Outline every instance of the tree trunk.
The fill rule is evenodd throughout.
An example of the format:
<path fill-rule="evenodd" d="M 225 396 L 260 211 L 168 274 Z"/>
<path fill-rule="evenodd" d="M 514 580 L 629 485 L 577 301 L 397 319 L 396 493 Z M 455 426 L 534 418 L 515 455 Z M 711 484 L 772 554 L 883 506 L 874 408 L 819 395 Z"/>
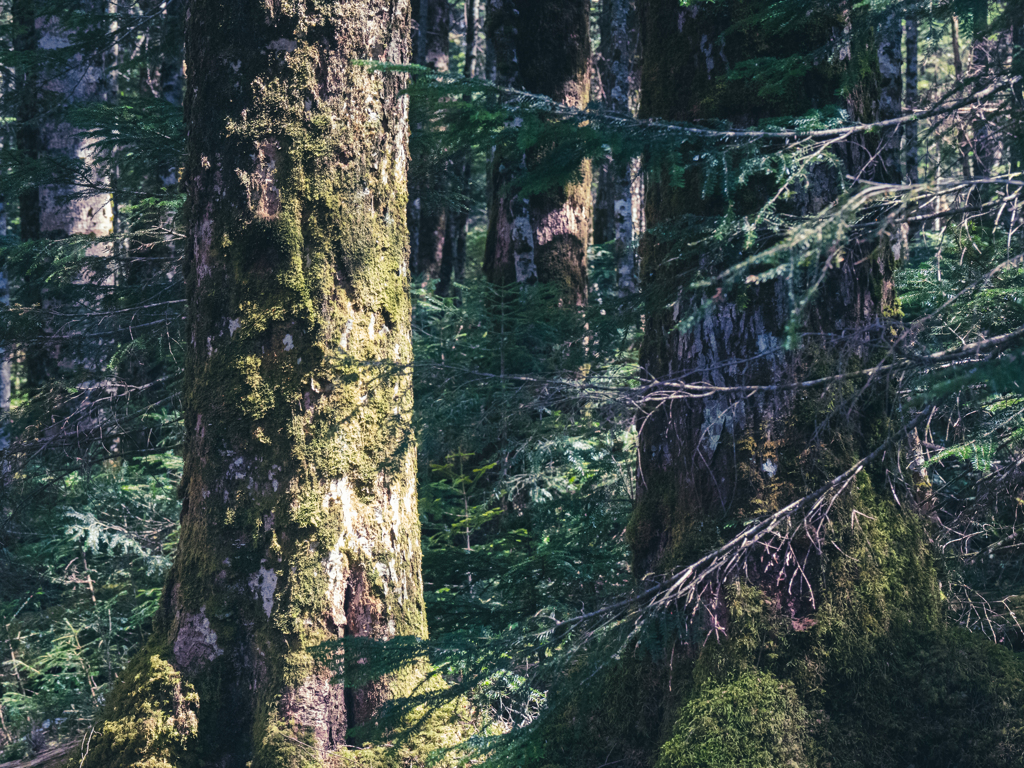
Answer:
<path fill-rule="evenodd" d="M 918 19 L 909 15 L 905 20 L 906 70 L 906 85 L 904 97 L 904 106 L 907 114 L 918 110 L 920 105 L 919 82 L 919 42 Z M 915 120 L 904 124 L 906 146 L 905 163 L 906 173 L 905 178 L 907 183 L 917 185 L 920 181 L 920 170 L 919 127 Z M 913 222 L 908 225 L 908 242 L 914 238 L 924 226 L 922 222 Z M 924 213 L 923 209 L 914 204 L 911 208 L 911 213 Z"/>
<path fill-rule="evenodd" d="M 149 644 L 123 676 L 88 756 L 87 766 L 214 765 L 231 768 L 321 764 L 331 751 L 346 748 L 350 726 L 372 723 L 382 702 L 396 692 L 409 693 L 411 673 L 401 672 L 362 688 L 335 681 L 336 669 L 310 654 L 315 645 L 348 636 L 382 639 L 427 633 L 421 579 L 410 383 L 411 340 L 405 211 L 408 125 L 402 78 L 353 63 L 362 59 L 402 65 L 409 60 L 409 6 L 378 0 L 350 0 L 335 5 L 275 7 L 248 0 L 193 0 L 186 29 L 188 154 L 184 179 L 189 193 L 186 267 L 188 315 L 184 408 L 186 431 L 180 543 Z"/>
<path fill-rule="evenodd" d="M 972 75 L 979 78 L 994 67 L 1000 67 L 1002 62 L 996 61 L 999 57 L 999 45 L 988 36 L 989 16 L 988 0 L 974 0 L 972 9 L 973 23 L 973 34 L 971 67 Z M 979 107 L 979 113 L 973 123 L 973 169 L 975 178 L 987 178 L 991 176 L 999 153 L 997 139 L 983 110 Z M 978 203 L 990 197 L 985 189 L 975 188 L 972 195 Z"/>
<path fill-rule="evenodd" d="M 66 109 L 80 103 L 107 100 L 113 92 L 105 74 L 100 54 L 76 52 L 66 61 L 41 56 L 42 52 L 68 48 L 71 43 L 69 30 L 63 24 L 70 23 L 57 17 L 38 15 L 43 12 L 34 0 L 17 0 L 12 7 L 12 15 L 18 34 L 14 48 L 27 54 L 20 72 L 16 73 L 18 124 L 14 132 L 17 149 L 34 160 L 52 156 L 86 161 L 91 166 L 95 157 L 94 142 L 65 119 Z M 27 189 L 19 195 L 21 240 L 57 239 L 78 235 L 108 236 L 112 231 L 113 215 L 110 193 L 84 191 L 81 187 L 51 184 Z M 57 376 L 61 355 L 58 343 L 36 343 L 26 350 L 26 379 L 30 390 L 37 390 Z M 60 305 L 60 298 L 37 280 L 28 283 L 20 298 L 22 303 L 52 310 Z M 90 181 L 102 186 L 107 181 L 95 175 Z M 102 255 L 103 245 L 91 248 L 92 255 Z"/>
<path fill-rule="evenodd" d="M 452 282 L 459 284 L 463 281 L 466 267 L 469 208 L 468 201 L 471 190 L 472 170 L 471 157 L 467 154 L 457 159 L 454 177 L 464 199 L 449 206 L 448 215 L 448 229 L 445 240 L 444 255 L 441 266 L 437 291 L 440 296 L 448 296 L 452 290 Z M 479 22 L 479 0 L 465 0 L 464 6 L 465 46 L 465 55 L 462 75 L 470 79 L 477 75 L 477 33 Z"/>
<path fill-rule="evenodd" d="M 639 287 L 635 257 L 635 240 L 642 228 L 642 179 L 639 159 L 608 157 L 599 170 L 597 198 L 594 209 L 594 240 L 599 243 L 609 243 L 615 258 L 620 295 L 635 294 Z M 604 108 L 615 113 L 635 116 L 639 103 L 639 38 L 636 20 L 636 0 L 602 0 L 600 26 L 601 37 L 598 61 Z"/>
<path fill-rule="evenodd" d="M 1017 80 L 1012 90 L 1012 108 L 1009 156 L 1011 172 L 1021 173 L 1024 169 L 1024 6 L 1018 4 L 1009 6 L 1008 13 L 1011 28 L 1010 35 L 1012 52 L 1011 73 Z"/>
<path fill-rule="evenodd" d="M 426 282 L 440 277 L 444 255 L 447 226 L 447 208 L 445 196 L 432 175 L 428 174 L 425 179 L 426 187 L 421 190 L 418 183 L 411 187 L 412 224 L 416 226 L 417 232 L 413 240 L 415 248 L 411 256 L 412 272 Z M 413 44 L 415 63 L 429 67 L 437 72 L 449 72 L 449 37 L 451 30 L 451 11 L 448 0 L 412 0 L 413 28 Z M 431 162 L 431 158 L 421 158 L 420 162 Z"/>
<path fill-rule="evenodd" d="M 557 286 L 565 304 L 580 306 L 586 303 L 587 289 L 586 252 L 590 235 L 591 201 L 589 164 L 583 169 L 581 181 L 524 198 L 512 189 L 516 176 L 539 158 L 528 157 L 514 147 L 497 147 L 492 160 L 489 183 L 489 221 L 483 269 L 489 280 L 498 285 L 549 283 Z M 564 105 L 580 109 L 586 107 L 589 94 L 589 3 L 585 0 L 488 0 L 487 13 L 488 41 L 494 56 L 497 84 L 547 96 Z"/>
<path fill-rule="evenodd" d="M 912 497 L 900 499 L 888 486 L 899 467 L 873 464 L 830 499 L 828 522 L 816 529 L 794 526 L 770 546 L 742 548 L 743 567 L 702 594 L 703 623 L 641 679 L 664 692 L 671 714 L 670 734 L 658 753 L 658 768 L 705 765 L 862 765 L 937 764 L 935 741 L 959 727 L 964 709 L 920 706 L 929 685 L 949 686 L 961 658 L 981 680 L 1016 680 L 1021 667 L 1005 653 L 1003 670 L 989 671 L 986 654 L 999 652 L 943 629 L 938 577 Z M 640 432 L 637 504 L 628 528 L 636 576 L 675 573 L 759 520 L 820 487 L 876 449 L 899 423 L 887 410 L 886 385 L 841 384 L 812 393 L 799 388 L 740 390 L 845 373 L 876 358 L 886 341 L 885 317 L 899 315 L 892 280 L 902 238 L 899 227 L 872 211 L 848 242 L 829 242 L 818 264 L 832 263 L 791 347 L 786 343 L 791 291 L 801 291 L 800 276 L 751 283 L 715 296 L 683 291 L 696 275 L 713 275 L 749 256 L 744 243 L 691 246 L 645 238 L 641 254 L 647 322 L 639 365 L 653 380 L 705 382 L 723 389 L 707 397 L 667 400 L 644 415 Z M 641 117 L 683 121 L 714 119 L 747 128 L 768 117 L 839 105 L 858 120 L 870 121 L 899 108 L 900 101 L 897 23 L 876 26 L 838 4 L 804 7 L 779 32 L 750 21 L 763 7 L 747 0 L 680 5 L 674 0 L 641 0 L 640 9 L 645 61 Z M 709 192 L 703 166 L 688 167 L 683 186 L 652 169 L 646 212 L 651 229 L 685 216 L 750 215 L 775 191 L 769 178 L 725 195 Z M 899 179 L 898 139 L 877 131 L 835 148 L 842 167 L 812 169 L 809 186 L 786 203 L 788 214 L 811 215 L 825 210 L 837 196 L 843 175 L 870 181 Z M 767 68 L 767 57 L 806 56 L 813 62 L 782 94 L 749 78 L 726 77 L 741 62 L 755 60 Z M 970 738 L 1003 738 L 988 722 L 1001 705 L 997 695 L 973 700 L 988 713 L 975 719 Z M 816 50 L 850 51 L 841 68 L 817 55 Z M 697 308 L 706 310 L 689 330 L 680 330 L 679 320 Z M 769 736 L 762 712 L 771 710 L 781 726 Z M 717 632 L 722 644 L 700 641 Z M 951 750 L 973 751 L 953 739 Z M 919 665 L 921 648 L 933 655 Z"/>

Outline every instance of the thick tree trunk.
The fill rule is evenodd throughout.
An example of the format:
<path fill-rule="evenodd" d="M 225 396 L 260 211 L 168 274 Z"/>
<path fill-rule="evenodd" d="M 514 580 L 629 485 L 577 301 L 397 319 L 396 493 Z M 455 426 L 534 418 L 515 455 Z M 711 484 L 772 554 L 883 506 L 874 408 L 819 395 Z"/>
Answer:
<path fill-rule="evenodd" d="M 933 764 L 931 737 L 917 737 L 923 722 L 942 738 L 965 714 L 957 708 L 920 710 L 916 686 L 950 685 L 950 659 L 962 658 L 980 679 L 1018 680 L 1022 670 L 1006 653 L 1004 670 L 991 673 L 978 642 L 945 634 L 937 575 L 912 498 L 897 498 L 884 467 L 873 465 L 830 501 L 828 522 L 815 529 L 792 528 L 764 549 L 747 541 L 733 585 L 703 592 L 704 628 L 674 645 L 644 678 L 671 702 L 671 736 L 659 750 L 658 768 L 704 765 Z M 786 344 L 792 291 L 800 292 L 799 273 L 712 296 L 683 291 L 696 275 L 713 275 L 748 257 L 744 243 L 697 247 L 646 239 L 641 249 L 647 322 L 640 364 L 650 378 L 705 382 L 723 388 L 708 397 L 668 400 L 644 416 L 640 432 L 637 504 L 628 529 L 637 577 L 675 572 L 739 533 L 744 527 L 819 488 L 877 448 L 898 424 L 886 407 L 885 385 L 840 384 L 813 394 L 784 384 L 842 373 L 873 360 L 886 343 L 885 317 L 899 315 L 892 284 L 903 233 L 873 211 L 848 242 L 829 242 L 818 264 L 832 263 L 817 299 L 811 303 L 793 348 Z M 764 6 L 746 0 L 680 5 L 674 0 L 641 0 L 644 61 L 642 117 L 684 121 L 715 119 L 746 128 L 767 117 L 838 105 L 865 122 L 899 110 L 899 25 L 893 20 L 879 28 L 840 6 L 814 6 L 778 32 L 748 23 Z M 809 215 L 824 211 L 837 196 L 843 175 L 870 181 L 899 181 L 899 138 L 882 132 L 860 137 L 835 148 L 842 167 L 813 169 L 808 187 L 787 202 L 786 214 Z M 697 163 L 686 171 L 684 187 L 653 170 L 646 212 L 652 228 L 686 216 L 719 216 L 728 212 L 724 195 L 708 194 L 704 167 Z M 727 74 L 740 62 L 805 54 L 814 63 L 781 94 Z M 768 178 L 731 191 L 729 213 L 738 218 L 757 209 L 775 190 Z M 816 55 L 819 50 L 849 51 L 841 68 Z M 689 330 L 679 331 L 679 319 L 698 307 L 706 310 Z M 779 718 L 778 738 L 765 736 L 764 711 Z M 990 713 L 1000 710 L 998 696 L 975 700 Z M 886 697 L 892 685 L 914 687 L 896 700 Z M 715 631 L 723 642 L 701 646 L 700 639 Z M 975 720 L 979 731 L 989 727 L 987 714 Z M 775 389 L 743 390 L 756 385 L 784 385 Z M 935 654 L 918 664 L 921 647 Z"/>
<path fill-rule="evenodd" d="M 609 157 L 602 164 L 599 172 L 594 214 L 594 238 L 597 243 L 609 243 L 616 260 L 619 290 L 622 295 L 635 293 L 639 289 L 636 262 L 635 239 L 642 229 L 643 204 L 642 181 L 639 159 Z M 603 107 L 618 114 L 635 116 L 639 103 L 639 33 L 636 21 L 636 0 L 602 0 L 600 26 L 601 39 L 597 61 L 601 84 Z"/>
<path fill-rule="evenodd" d="M 484 261 L 484 272 L 495 285 L 549 283 L 558 286 L 564 303 L 578 306 L 586 303 L 587 289 L 586 253 L 591 225 L 590 164 L 581 170 L 581 181 L 524 198 L 512 189 L 515 178 L 536 159 L 525 156 L 514 147 L 497 147 L 492 160 L 489 183 L 489 221 Z M 488 0 L 487 13 L 488 42 L 494 58 L 497 84 L 528 90 L 574 108 L 585 108 L 589 95 L 589 3 L 585 0 Z"/>
<path fill-rule="evenodd" d="M 798 444 L 811 436 L 793 432 L 793 414 L 798 405 L 791 391 L 749 397 L 739 393 L 668 403 L 649 416 L 641 433 L 640 472 L 637 509 L 630 526 L 637 576 L 674 567 L 714 542 L 707 523 L 755 514 L 762 504 L 784 503 L 782 488 L 791 487 L 790 473 L 802 471 L 796 463 L 786 466 L 782 445 L 799 454 Z M 684 255 L 650 240 L 643 248 L 641 273 L 647 276 L 650 311 L 640 366 L 655 380 L 685 376 L 727 388 L 791 381 L 808 368 L 802 354 L 787 351 L 784 337 L 790 309 L 785 281 L 750 285 L 739 302 L 723 298 L 691 334 L 675 332 L 679 318 L 704 300 L 667 295 L 666 290 L 681 291 L 691 273 L 715 273 L 706 249 L 684 249 Z M 760 97 L 755 87 L 725 86 L 729 65 L 757 55 L 757 42 L 740 30 L 713 44 L 732 23 L 744 20 L 749 3 L 697 4 L 682 8 L 667 0 L 649 0 L 641 5 L 645 64 L 641 116 L 673 120 L 722 119 L 746 127 L 777 112 L 777 103 Z M 826 347 L 877 323 L 883 309 L 869 288 L 892 278 L 874 258 L 855 266 L 849 258 L 832 278 L 832 292 L 817 310 L 815 331 L 825 334 Z M 651 228 L 684 214 L 719 215 L 726 213 L 720 197 L 703 198 L 700 167 L 690 167 L 683 190 L 664 180 L 648 189 L 647 219 Z M 838 72 L 828 77 L 809 76 L 786 106 L 797 112 L 831 103 L 840 84 Z M 848 173 L 857 173 L 869 162 L 877 173 L 889 171 L 892 154 L 875 144 L 856 143 L 843 147 Z M 791 212 L 804 215 L 823 210 L 839 189 L 823 167 L 810 195 L 793 203 Z M 832 25 L 824 12 L 808 24 L 818 34 L 803 41 L 806 46 L 825 46 L 842 34 L 842 19 L 836 16 Z M 855 89 L 850 111 L 878 113 L 882 88 Z M 891 143 L 885 136 L 878 141 L 887 151 Z"/>
<path fill-rule="evenodd" d="M 186 431 L 181 537 L 151 642 L 124 676 L 90 751 L 86 765 L 215 765 L 230 768 L 320 764 L 331 751 L 345 749 L 349 727 L 372 722 L 381 703 L 396 691 L 409 692 L 409 672 L 358 689 L 333 679 L 337 671 L 310 654 L 316 644 L 352 635 L 380 639 L 426 633 L 421 577 L 409 368 L 411 352 L 406 195 L 407 114 L 401 79 L 353 63 L 364 60 L 401 64 L 409 60 L 409 5 L 375 0 L 274 8 L 251 0 L 192 0 L 186 32 L 188 84 L 185 103 L 189 134 L 185 181 L 189 194 L 187 248 L 188 326 L 184 405 Z M 159 728 L 146 719 L 162 712 Z"/>

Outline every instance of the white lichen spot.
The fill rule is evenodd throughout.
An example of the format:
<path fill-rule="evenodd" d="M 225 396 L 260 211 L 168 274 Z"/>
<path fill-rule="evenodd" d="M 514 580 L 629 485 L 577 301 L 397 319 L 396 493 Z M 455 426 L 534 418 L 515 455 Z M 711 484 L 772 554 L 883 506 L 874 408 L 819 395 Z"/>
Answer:
<path fill-rule="evenodd" d="M 290 334 L 286 334 L 283 338 L 282 342 L 284 347 L 285 351 L 292 351 L 294 348 L 293 338 Z"/>
<path fill-rule="evenodd" d="M 762 470 L 770 477 L 774 477 L 778 469 L 778 464 L 770 458 L 765 460 L 762 466 Z"/>
<path fill-rule="evenodd" d="M 348 349 L 349 334 L 353 325 L 353 321 L 349 319 L 346 324 L 340 340 L 340 345 L 341 349 L 346 350 Z"/>
<path fill-rule="evenodd" d="M 178 621 L 178 631 L 174 642 L 173 653 L 178 667 L 188 669 L 213 660 L 224 653 L 218 646 L 216 632 L 211 629 L 209 620 L 205 615 L 206 606 L 204 604 L 198 613 L 180 615 Z"/>
<path fill-rule="evenodd" d="M 234 333 L 242 326 L 240 320 L 231 317 L 228 321 L 229 336 L 233 338 Z"/>
<path fill-rule="evenodd" d="M 261 601 L 264 612 L 268 618 L 271 616 L 274 600 L 274 594 L 276 589 L 278 578 L 275 572 L 261 564 L 260 569 L 250 577 L 249 582 L 250 587 Z"/>
<path fill-rule="evenodd" d="M 297 42 L 286 38 L 281 38 L 272 41 L 266 45 L 267 50 L 287 52 L 289 53 L 295 51 L 297 47 Z"/>
<path fill-rule="evenodd" d="M 347 624 L 347 616 L 345 610 L 345 595 L 348 584 L 349 576 L 348 559 L 342 550 L 344 537 L 340 537 L 337 543 L 324 562 L 327 578 L 326 596 L 330 618 L 339 636 L 343 635 L 343 629 Z"/>
<path fill-rule="evenodd" d="M 368 330 L 368 336 L 371 341 L 375 338 L 375 326 L 376 318 L 374 313 L 371 313 L 370 318 Z"/>

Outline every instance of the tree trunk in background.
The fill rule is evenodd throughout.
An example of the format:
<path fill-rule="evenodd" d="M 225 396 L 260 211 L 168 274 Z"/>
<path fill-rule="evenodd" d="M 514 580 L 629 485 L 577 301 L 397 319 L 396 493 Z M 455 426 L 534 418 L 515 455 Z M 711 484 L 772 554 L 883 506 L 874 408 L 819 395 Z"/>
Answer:
<path fill-rule="evenodd" d="M 459 283 L 463 281 L 466 267 L 469 206 L 469 196 L 471 192 L 472 162 L 470 156 L 466 155 L 457 159 L 454 177 L 460 188 L 463 199 L 450 203 L 447 218 L 448 227 L 445 240 L 444 255 L 441 266 L 437 291 L 440 296 L 448 296 L 452 290 L 452 282 Z M 479 14 L 480 0 L 465 0 L 465 57 L 462 75 L 471 78 L 477 76 L 477 61 Z M 472 97 L 466 96 L 467 101 Z"/>
<path fill-rule="evenodd" d="M 1011 172 L 1024 173 L 1024 5 L 1017 4 L 1010 6 L 1012 53 L 1012 74 L 1018 78 L 1017 82 L 1012 91 L 1012 104 L 1014 112 L 1012 116 L 1012 144 L 1010 151 Z"/>
<path fill-rule="evenodd" d="M 643 204 L 642 179 L 639 158 L 610 158 L 602 164 L 599 172 L 597 197 L 594 208 L 594 240 L 599 243 L 609 243 L 616 260 L 619 290 L 622 295 L 635 293 L 639 289 L 635 256 L 635 241 L 642 229 Z M 605 109 L 619 114 L 635 116 L 639 105 L 639 33 L 636 21 L 636 0 L 602 0 L 600 20 L 601 36 L 598 59 L 603 105 Z"/>
<path fill-rule="evenodd" d="M 918 48 L 919 42 L 918 21 L 916 17 L 908 16 L 905 20 L 906 74 L 906 85 L 904 97 L 904 106 L 907 113 L 917 110 L 920 104 L 919 85 L 919 69 Z M 904 124 L 906 145 L 905 164 L 906 172 L 905 179 L 908 184 L 919 184 L 920 177 L 919 126 L 915 120 Z M 923 227 L 922 222 L 913 222 L 908 225 L 908 241 L 913 239 Z M 922 213 L 922 208 L 914 206 L 912 213 Z"/>
<path fill-rule="evenodd" d="M 974 0 L 972 9 L 973 21 L 973 32 L 971 74 L 976 77 L 983 77 L 987 71 L 994 67 L 1000 67 L 1001 63 L 996 60 L 999 56 L 999 47 L 996 41 L 988 38 L 989 14 L 988 0 Z M 973 169 L 975 178 L 987 178 L 991 176 L 998 156 L 997 140 L 989 124 L 989 118 L 983 113 L 978 115 L 973 124 Z M 979 201 L 987 199 L 990 195 L 987 190 L 982 188 L 973 190 L 973 197 Z"/>
<path fill-rule="evenodd" d="M 10 443 L 10 425 L 8 421 L 11 405 L 12 385 L 11 372 L 12 374 L 11 356 L 6 338 L 0 350 L 0 450 L 6 449 Z M 10 304 L 10 290 L 7 271 L 3 269 L 0 273 L 0 308 L 6 310 Z M 0 198 L 0 238 L 6 238 L 8 234 L 8 219 L 6 203 Z M 0 481 L 6 483 L 6 458 L 0 457 Z"/>
<path fill-rule="evenodd" d="M 319 6 L 270 7 L 254 0 L 192 0 L 186 31 L 188 84 L 185 105 L 189 134 L 184 182 L 189 192 L 186 270 L 188 321 L 184 403 L 185 439 L 180 543 L 149 644 L 126 671 L 92 743 L 87 766 L 214 765 L 228 768 L 320 765 L 330 751 L 344 749 L 350 727 L 372 722 L 381 703 L 395 692 L 409 693 L 413 674 L 402 672 L 360 689 L 332 680 L 336 671 L 310 655 L 312 646 L 347 636 L 385 639 L 399 635 L 425 636 L 411 413 L 411 330 L 405 211 L 408 125 L 402 78 L 353 64 L 357 59 L 402 64 L 409 60 L 409 6 L 404 2 L 357 0 Z"/>
<path fill-rule="evenodd" d="M 415 226 L 416 234 L 411 239 L 413 247 L 410 258 L 412 273 L 426 282 L 440 277 L 446 239 L 447 221 L 447 202 L 444 190 L 439 188 L 432 174 L 428 174 L 424 188 L 419 190 L 419 183 L 410 188 L 410 229 Z M 448 0 L 412 0 L 414 63 L 429 67 L 438 72 L 449 72 L 449 37 L 451 29 L 451 11 Z M 432 162 L 431 158 L 423 158 L 421 162 Z"/>
<path fill-rule="evenodd" d="M 15 132 L 17 148 L 33 158 L 52 156 L 91 161 L 95 154 L 92 141 L 64 118 L 67 108 L 89 102 L 106 101 L 113 92 L 104 70 L 101 54 L 90 55 L 76 52 L 63 62 L 58 55 L 42 63 L 26 61 L 25 70 L 16 74 L 18 125 Z M 106 192 L 84 192 L 82 188 L 57 185 L 47 185 L 26 190 L 20 194 L 21 240 L 56 239 L 79 235 L 107 236 L 112 233 L 113 213 L 111 195 Z M 27 52 L 58 51 L 71 45 L 69 33 L 57 18 L 36 15 L 41 12 L 34 0 L 17 0 L 12 7 L 13 20 L 19 33 L 15 48 Z M 37 390 L 57 376 L 61 355 L 58 342 L 33 344 L 26 351 L 26 379 L 30 390 Z M 38 275 L 22 290 L 21 303 L 40 306 L 44 309 L 58 307 L 60 299 L 51 290 L 43 286 Z M 94 246 L 90 253 L 101 256 L 103 246 Z M 91 182 L 104 185 L 107 181 L 95 176 Z"/>
<path fill-rule="evenodd" d="M 533 161 L 513 147 L 497 147 L 491 163 L 489 183 L 489 219 L 483 270 L 490 281 L 500 286 L 541 282 L 556 285 L 566 305 L 584 305 L 587 294 L 586 254 L 591 226 L 590 165 L 582 170 L 582 181 L 523 198 L 510 189 L 517 175 Z M 494 59 L 497 84 L 547 96 L 560 103 L 578 109 L 586 107 L 589 94 L 589 0 L 487 0 L 487 37 Z"/>

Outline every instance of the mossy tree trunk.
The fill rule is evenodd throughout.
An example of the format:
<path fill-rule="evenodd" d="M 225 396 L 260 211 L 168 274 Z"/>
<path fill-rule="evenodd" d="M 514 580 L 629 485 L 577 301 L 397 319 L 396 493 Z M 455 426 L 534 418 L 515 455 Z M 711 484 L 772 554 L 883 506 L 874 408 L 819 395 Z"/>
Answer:
<path fill-rule="evenodd" d="M 401 680 L 393 677 L 361 688 L 348 686 L 310 652 L 320 642 L 353 636 L 381 639 L 426 633 L 410 412 L 411 338 L 406 220 L 407 106 L 400 77 L 375 71 L 356 61 L 409 62 L 409 4 L 382 0 L 269 4 L 250 0 L 193 0 L 186 25 L 188 155 L 184 178 L 189 198 L 186 266 L 188 317 L 184 410 L 186 432 L 180 543 L 150 643 L 123 676 L 85 763 L 92 766 L 191 765 L 262 768 L 320 764 L 346 745 L 350 727 L 370 722 Z"/>
<path fill-rule="evenodd" d="M 597 194 L 594 210 L 594 238 L 597 243 L 609 243 L 615 257 L 619 291 L 623 295 L 636 293 L 639 287 L 635 242 L 643 226 L 642 178 L 639 159 L 609 157 L 602 164 L 598 175 Z M 635 115 L 640 102 L 639 31 L 636 22 L 636 0 L 602 0 L 600 18 L 600 42 L 597 61 L 601 84 L 603 108 L 622 115 Z"/>
<path fill-rule="evenodd" d="M 581 170 L 581 180 L 525 198 L 514 191 L 516 177 L 535 160 L 513 147 L 497 147 L 492 158 L 489 182 L 489 218 L 483 272 L 496 285 L 547 283 L 557 286 L 565 305 L 585 305 L 587 293 L 586 253 L 591 229 L 591 185 L 589 164 Z M 486 21 L 489 47 L 496 71 L 495 81 L 500 85 L 541 94 L 570 107 L 584 109 L 589 97 L 590 50 L 589 21 L 590 2 L 583 0 L 488 0 Z"/>
<path fill-rule="evenodd" d="M 895 465 L 870 467 L 833 500 L 819 539 L 798 529 L 788 543 L 748 556 L 743 580 L 706 595 L 703 632 L 719 632 L 720 643 L 677 644 L 645 679 L 660 687 L 669 713 L 654 762 L 662 768 L 746 765 L 860 765 L 953 764 L 1013 763 L 1019 753 L 1019 697 L 1009 707 L 997 691 L 1019 684 L 1024 669 L 1010 654 L 944 628 L 938 577 L 913 500 L 890 490 Z M 674 572 L 738 533 L 749 520 L 776 511 L 839 475 L 897 431 L 898 421 L 887 410 L 886 386 L 844 382 L 825 390 L 722 391 L 709 397 L 668 400 L 645 417 L 640 433 L 637 505 L 628 528 L 636 576 Z M 904 237 L 898 225 L 879 216 L 877 227 L 861 227 L 823 256 L 832 264 L 819 295 L 807 309 L 795 348 L 785 345 L 792 289 L 807 287 L 780 280 L 747 284 L 738 290 L 693 296 L 682 289 L 697 276 L 712 275 L 748 256 L 743 241 L 696 248 L 646 237 L 641 253 L 647 321 L 640 365 L 652 378 L 708 382 L 723 388 L 792 383 L 811 377 L 841 374 L 876 359 L 886 340 L 886 318 L 900 314 L 892 283 Z M 840 106 L 864 122 L 887 116 L 900 105 L 898 24 L 891 17 L 879 28 L 842 3 L 816 5 L 776 28 L 764 24 L 763 4 L 742 0 L 681 5 L 675 0 L 640 1 L 644 59 L 641 117 L 686 121 L 713 119 L 748 128 L 764 118 Z M 682 217 L 744 216 L 756 210 L 776 188 L 766 177 L 726 196 L 707 192 L 705 169 L 695 162 L 679 186 L 653 168 L 647 195 L 647 222 L 652 228 Z M 840 168 L 816 167 L 782 212 L 803 216 L 823 211 L 839 194 L 841 173 L 871 181 L 899 180 L 898 137 L 876 131 L 835 146 Z M 785 88 L 753 78 L 727 78 L 739 62 L 810 54 L 813 63 Z M 689 331 L 679 331 L 679 319 L 698 306 L 707 310 Z M 927 700 L 924 691 L 942 689 L 939 699 Z M 831 58 L 816 51 L 846 52 Z"/>

